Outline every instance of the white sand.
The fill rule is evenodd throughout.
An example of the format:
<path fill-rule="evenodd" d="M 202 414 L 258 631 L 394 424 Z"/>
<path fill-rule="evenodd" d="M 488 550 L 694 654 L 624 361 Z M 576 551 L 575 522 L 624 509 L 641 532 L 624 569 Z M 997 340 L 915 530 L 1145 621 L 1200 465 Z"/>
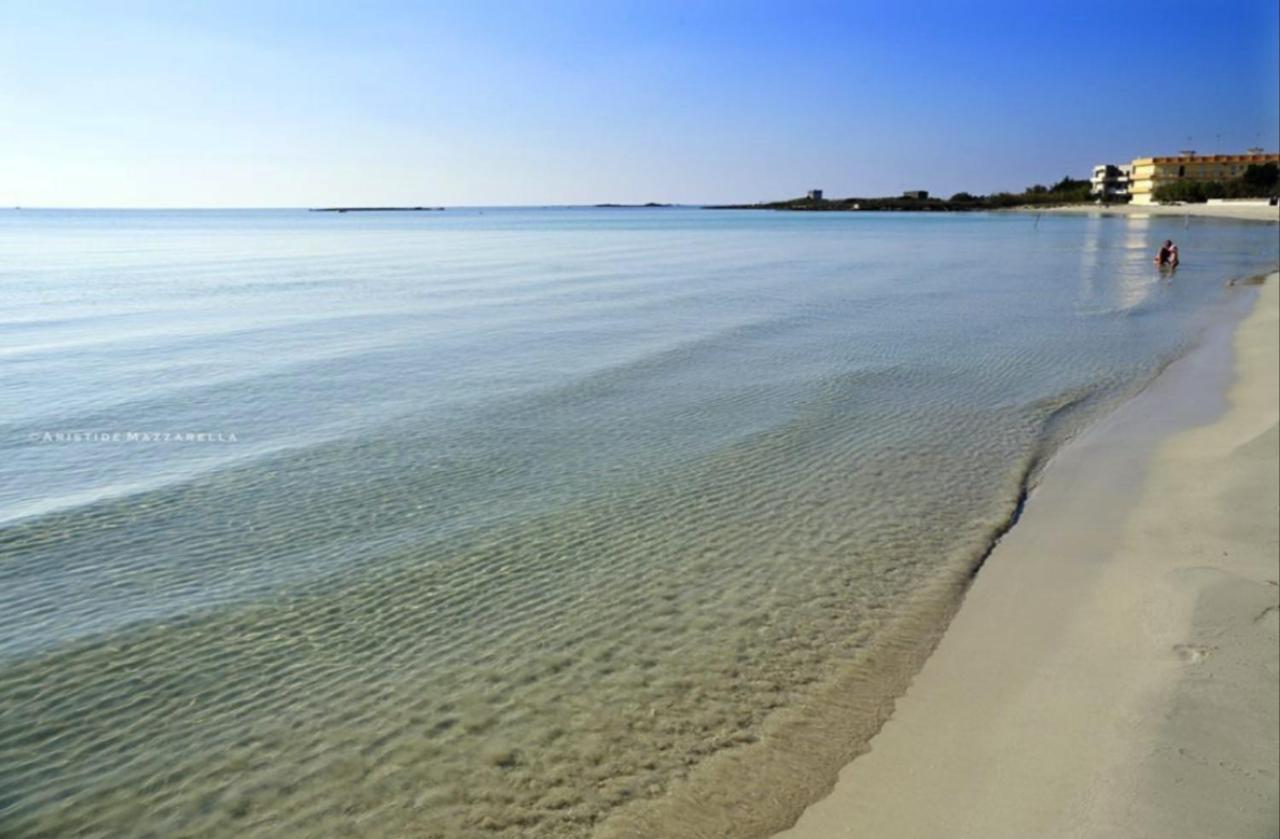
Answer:
<path fill-rule="evenodd" d="M 1247 320 L 1234 332 L 1219 329 L 1200 349 L 1170 367 L 1151 387 L 1062 451 L 1048 469 L 1022 520 L 994 551 L 941 642 L 865 755 L 845 767 L 832 794 L 809 808 L 786 837 L 922 837 L 1152 837 L 1275 837 L 1280 827 L 1277 773 L 1280 622 L 1278 618 L 1278 360 L 1279 284 L 1272 274 Z"/>
<path fill-rule="evenodd" d="M 1117 215 L 1155 215 L 1211 217 L 1229 219 L 1280 222 L 1280 207 L 1255 204 L 1204 204 L 1167 205 L 1117 205 L 1106 207 L 1092 204 L 1064 206 L 1037 209 L 1032 207 L 1020 208 L 1017 212 L 1038 213 L 1036 212 L 1078 214 L 1103 213 Z"/>

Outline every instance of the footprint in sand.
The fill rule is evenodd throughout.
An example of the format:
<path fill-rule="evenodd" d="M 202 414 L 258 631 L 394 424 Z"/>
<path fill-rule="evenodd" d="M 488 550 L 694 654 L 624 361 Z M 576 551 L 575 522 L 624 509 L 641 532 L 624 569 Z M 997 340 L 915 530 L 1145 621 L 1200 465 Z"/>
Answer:
<path fill-rule="evenodd" d="M 1217 647 L 1197 644 L 1178 644 L 1173 646 L 1173 651 L 1177 654 L 1182 661 L 1189 663 L 1197 663 L 1209 656 L 1212 652 L 1216 651 Z"/>

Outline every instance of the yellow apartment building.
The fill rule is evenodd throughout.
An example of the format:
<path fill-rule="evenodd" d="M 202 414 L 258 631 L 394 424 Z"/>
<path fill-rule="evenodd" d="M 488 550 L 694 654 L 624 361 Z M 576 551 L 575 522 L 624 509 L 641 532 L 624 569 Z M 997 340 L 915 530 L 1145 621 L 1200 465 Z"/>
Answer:
<path fill-rule="evenodd" d="M 1280 163 L 1280 153 L 1263 153 L 1198 155 L 1192 152 L 1174 156 L 1137 158 L 1133 160 L 1128 186 L 1132 204 L 1155 204 L 1152 194 L 1157 186 L 1167 183 L 1180 180 L 1210 181 L 1229 180 L 1239 177 L 1250 164 Z"/>

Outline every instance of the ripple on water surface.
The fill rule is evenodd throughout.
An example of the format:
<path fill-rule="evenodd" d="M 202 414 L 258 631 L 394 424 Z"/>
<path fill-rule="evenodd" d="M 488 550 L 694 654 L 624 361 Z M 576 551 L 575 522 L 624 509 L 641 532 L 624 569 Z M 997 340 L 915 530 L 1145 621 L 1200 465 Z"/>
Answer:
<path fill-rule="evenodd" d="M 5 445 L 23 501 L 99 485 L 100 498 L 9 521 L 0 532 L 0 829 L 13 835 L 309 835 L 538 836 L 763 833 L 782 825 L 866 740 L 949 616 L 970 570 L 1013 514 L 1029 477 L 1057 443 L 1188 345 L 1234 263 L 1227 252 L 1177 287 L 1127 288 L 1147 281 L 1126 225 L 1045 218 L 1034 241 L 1005 219 L 837 221 L 647 212 L 631 215 L 463 217 L 426 229 L 419 220 L 217 219 L 218 243 L 196 251 L 186 306 L 213 311 L 212 339 L 158 345 L 184 360 L 281 335 L 293 355 L 264 359 L 264 374 L 227 369 L 178 389 L 170 382 L 95 395 L 84 377 L 44 383 L 0 377 L 4 391 L 67 405 L 71 419 L 95 427 L 215 415 L 262 448 L 255 455 Z M 127 222 L 158 229 L 153 274 L 183 273 L 174 251 L 214 221 L 181 217 Z M 33 257 L 35 286 L 92 279 L 105 249 L 77 269 L 64 251 L 45 268 Z M 277 326 L 228 332 L 220 319 L 249 300 Z M 32 406 L 0 414 L 0 426 L 22 436 L 49 418 Z M 1007 247 L 1004 264 L 962 271 L 974 241 Z M 338 272 L 355 272 L 367 299 L 365 318 L 333 317 L 353 304 Z M 137 341 L 98 349 L 105 370 L 139 364 Z M 1090 261 L 1045 272 L 1046 254 L 1091 242 Z M 142 492 L 106 492 L 126 477 L 151 481 Z M 271 262 L 253 261 L 263 241 L 284 242 Z M 37 294 L 19 305 L 42 310 L 52 304 Z M 313 329 L 285 317 L 313 310 Z M 932 260 L 942 242 L 954 272 Z"/>

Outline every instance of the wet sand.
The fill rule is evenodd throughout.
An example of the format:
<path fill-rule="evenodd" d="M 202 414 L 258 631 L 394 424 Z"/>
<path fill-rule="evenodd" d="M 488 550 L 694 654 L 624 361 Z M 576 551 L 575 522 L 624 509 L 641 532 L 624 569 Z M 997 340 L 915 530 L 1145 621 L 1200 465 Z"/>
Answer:
<path fill-rule="evenodd" d="M 1242 307 L 1259 295 L 1243 324 L 1223 324 L 1195 351 L 1174 364 L 1153 385 L 1064 449 L 1049 466 L 1020 523 L 996 548 L 934 653 L 864 755 L 845 767 L 832 794 L 810 807 L 785 837 L 1145 837 L 1274 836 L 1277 831 L 1278 629 L 1278 351 L 1278 276 L 1273 273 L 1260 289 L 1240 288 Z"/>

